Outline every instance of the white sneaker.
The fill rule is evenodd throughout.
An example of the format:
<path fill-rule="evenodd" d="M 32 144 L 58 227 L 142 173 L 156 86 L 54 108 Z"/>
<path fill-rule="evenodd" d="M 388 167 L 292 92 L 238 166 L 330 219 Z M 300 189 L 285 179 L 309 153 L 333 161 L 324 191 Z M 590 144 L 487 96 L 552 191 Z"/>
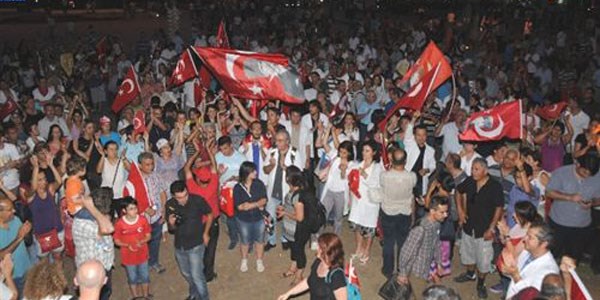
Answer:
<path fill-rule="evenodd" d="M 261 273 L 264 272 L 265 268 L 263 261 L 263 260 L 260 259 L 256 261 L 256 268 L 257 272 Z"/>
<path fill-rule="evenodd" d="M 316 241 L 312 241 L 314 242 L 311 242 L 311 250 L 313 251 L 317 251 L 318 247 L 318 243 Z"/>
<path fill-rule="evenodd" d="M 240 269 L 241 272 L 247 272 L 248 270 L 248 263 L 247 259 L 242 259 Z"/>

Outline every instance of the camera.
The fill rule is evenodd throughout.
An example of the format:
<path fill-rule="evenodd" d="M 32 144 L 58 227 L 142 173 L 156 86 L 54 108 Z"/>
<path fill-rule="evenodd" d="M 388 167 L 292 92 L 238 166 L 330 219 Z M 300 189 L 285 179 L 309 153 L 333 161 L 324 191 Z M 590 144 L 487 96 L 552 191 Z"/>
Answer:
<path fill-rule="evenodd" d="M 183 216 L 177 213 L 173 213 L 173 214 L 175 218 L 175 225 L 178 226 L 182 224 L 183 224 L 184 221 Z"/>

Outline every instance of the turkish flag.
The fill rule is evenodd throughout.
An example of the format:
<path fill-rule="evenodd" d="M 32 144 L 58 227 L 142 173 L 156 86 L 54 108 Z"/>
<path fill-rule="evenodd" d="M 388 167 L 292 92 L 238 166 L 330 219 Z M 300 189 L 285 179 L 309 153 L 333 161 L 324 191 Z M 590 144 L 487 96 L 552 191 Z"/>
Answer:
<path fill-rule="evenodd" d="M 571 275 L 573 279 L 571 286 L 571 300 L 591 300 L 593 299 L 591 295 L 574 269 L 570 269 L 569 272 Z"/>
<path fill-rule="evenodd" d="M 134 117 L 133 120 L 133 129 L 135 133 L 140 134 L 144 133 L 146 130 L 145 119 L 145 115 L 144 111 L 140 109 L 136 112 Z"/>
<path fill-rule="evenodd" d="M 138 210 L 140 214 L 143 214 L 150 205 L 150 200 L 148 196 L 148 190 L 137 163 L 133 162 L 130 167 L 129 174 L 126 184 L 123 191 L 123 197 L 130 196 L 137 200 Z"/>
<path fill-rule="evenodd" d="M 542 118 L 546 120 L 554 120 L 559 118 L 561 114 L 567 106 L 569 104 L 565 101 L 561 101 L 561 102 L 554 104 L 542 106 L 536 109 L 536 114 Z"/>
<path fill-rule="evenodd" d="M 195 79 L 194 82 L 194 96 L 195 106 L 197 106 L 205 99 L 206 95 L 206 91 L 202 84 L 200 79 Z"/>
<path fill-rule="evenodd" d="M 181 55 L 180 59 L 179 59 L 170 79 L 169 80 L 169 85 L 178 86 L 191 79 L 198 75 L 197 67 L 192 59 L 189 49 L 186 49 Z"/>
<path fill-rule="evenodd" d="M 220 83 L 225 91 L 233 96 L 246 99 L 260 100 L 264 99 L 273 100 L 281 100 L 288 103 L 297 104 L 304 102 L 304 90 L 296 71 L 289 66 L 288 58 L 280 54 L 270 54 L 215 48 L 194 47 L 205 65 Z"/>
<path fill-rule="evenodd" d="M 432 90 L 434 90 L 452 75 L 452 68 L 442 52 L 432 40 L 429 43 L 422 53 L 418 60 L 408 69 L 406 73 L 399 82 L 399 86 L 409 82 L 416 76 L 416 80 L 421 81 L 424 76 L 439 64 L 440 66 L 439 75 L 434 79 Z"/>
<path fill-rule="evenodd" d="M 134 67 L 132 65 L 128 71 L 123 81 L 120 86 L 117 94 L 112 105 L 112 110 L 117 113 L 126 106 L 132 101 L 140 95 L 141 90 Z"/>
<path fill-rule="evenodd" d="M 359 199 L 361 198 L 360 191 L 359 193 L 360 179 L 360 173 L 358 169 L 354 169 L 348 173 L 348 179 L 349 189 L 352 194 L 353 194 Z"/>
<path fill-rule="evenodd" d="M 12 98 L 8 98 L 6 102 L 0 107 L 0 121 L 3 120 L 16 110 L 17 110 L 18 106 L 14 101 Z"/>
<path fill-rule="evenodd" d="M 485 111 L 473 113 L 466 121 L 467 127 L 459 136 L 459 140 L 472 141 L 492 141 L 499 140 L 505 137 L 512 139 L 520 139 L 522 135 L 522 111 L 521 100 L 504 103 Z"/>
<path fill-rule="evenodd" d="M 230 49 L 230 45 L 226 29 L 224 20 L 221 20 L 217 32 L 217 47 L 220 48 Z"/>
<path fill-rule="evenodd" d="M 396 113 L 399 109 L 403 108 L 416 111 L 420 111 L 421 110 L 426 99 L 434 89 L 434 85 L 437 79 L 440 75 L 441 63 L 438 63 L 437 67 L 427 72 L 423 78 L 419 82 L 409 89 L 409 90 L 395 105 L 391 110 L 389 110 L 386 116 L 378 125 L 381 131 L 385 131 L 385 126 L 392 115 Z"/>

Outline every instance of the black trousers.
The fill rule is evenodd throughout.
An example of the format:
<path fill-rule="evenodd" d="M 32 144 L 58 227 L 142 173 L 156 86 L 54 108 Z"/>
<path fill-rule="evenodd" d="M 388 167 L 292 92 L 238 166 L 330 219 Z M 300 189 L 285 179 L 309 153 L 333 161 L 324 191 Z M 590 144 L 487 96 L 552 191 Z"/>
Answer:
<path fill-rule="evenodd" d="M 310 232 L 306 229 L 301 226 L 297 225 L 296 231 L 294 235 L 294 242 L 291 243 L 290 251 L 291 253 L 291 260 L 296 262 L 298 269 L 303 269 L 306 267 L 307 261 L 305 249 L 307 243 L 310 238 Z"/>
<path fill-rule="evenodd" d="M 204 273 L 207 280 L 211 280 L 216 274 L 214 270 L 217 245 L 219 234 L 219 218 L 214 219 L 209 232 L 210 239 L 205 251 L 203 260 L 204 264 Z"/>
<path fill-rule="evenodd" d="M 549 224 L 554 231 L 554 244 L 553 253 L 554 257 L 559 259 L 564 255 L 568 255 L 578 261 L 582 258 L 582 254 L 589 239 L 591 231 L 591 226 L 580 228 L 563 226 L 556 223 L 550 218 Z"/>

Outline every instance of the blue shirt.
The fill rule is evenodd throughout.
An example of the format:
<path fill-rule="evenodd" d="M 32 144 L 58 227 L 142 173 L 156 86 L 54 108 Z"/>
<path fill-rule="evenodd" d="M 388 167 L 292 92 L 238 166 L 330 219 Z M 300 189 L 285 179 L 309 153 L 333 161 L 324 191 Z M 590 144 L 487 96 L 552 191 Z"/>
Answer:
<path fill-rule="evenodd" d="M 218 152 L 215 156 L 215 159 L 218 166 L 222 165 L 226 168 L 224 172 L 220 175 L 220 185 L 224 184 L 229 178 L 239 176 L 239 169 L 242 163 L 246 161 L 246 157 L 237 151 L 234 150 L 233 154 L 229 156 L 225 156 L 222 152 Z"/>
<path fill-rule="evenodd" d="M 115 141 L 120 148 L 121 142 L 121 138 L 119 134 L 115 132 L 111 132 L 107 135 L 101 135 L 99 138 L 100 142 L 102 145 L 103 146 L 110 141 Z"/>
<path fill-rule="evenodd" d="M 370 104 L 366 101 L 361 101 L 359 104 L 357 109 L 358 115 L 362 115 L 366 114 L 360 121 L 362 124 L 367 125 L 371 123 L 371 116 L 374 110 L 378 109 L 382 109 L 379 101 L 375 101 L 374 103 Z"/>
<path fill-rule="evenodd" d="M 13 263 L 14 265 L 13 278 L 20 278 L 24 277 L 27 270 L 31 267 L 31 263 L 25 245 L 22 240 L 12 254 Z M 5 248 L 13 242 L 17 236 L 19 230 L 23 223 L 15 216 L 8 224 L 8 229 L 0 228 L 0 248 Z"/>
<path fill-rule="evenodd" d="M 532 190 L 532 194 L 527 194 L 519 187 L 515 184 L 512 188 L 509 193 L 509 201 L 506 212 L 506 220 L 509 228 L 512 228 L 516 223 L 513 217 L 515 211 L 515 207 L 516 203 L 523 201 L 531 202 L 537 209 L 539 203 L 540 197 L 540 192 L 537 187 L 531 186 Z"/>
<path fill-rule="evenodd" d="M 600 180 L 597 176 L 591 177 L 581 180 L 575 176 L 575 165 L 567 165 L 554 170 L 546 189 L 548 191 L 556 191 L 568 194 L 580 194 L 584 200 L 592 200 L 600 197 Z M 583 207 L 580 204 L 569 201 L 554 199 L 550 213 L 551 220 L 562 226 L 568 227 L 583 228 L 588 226 L 592 223 L 591 214 L 591 210 Z"/>

